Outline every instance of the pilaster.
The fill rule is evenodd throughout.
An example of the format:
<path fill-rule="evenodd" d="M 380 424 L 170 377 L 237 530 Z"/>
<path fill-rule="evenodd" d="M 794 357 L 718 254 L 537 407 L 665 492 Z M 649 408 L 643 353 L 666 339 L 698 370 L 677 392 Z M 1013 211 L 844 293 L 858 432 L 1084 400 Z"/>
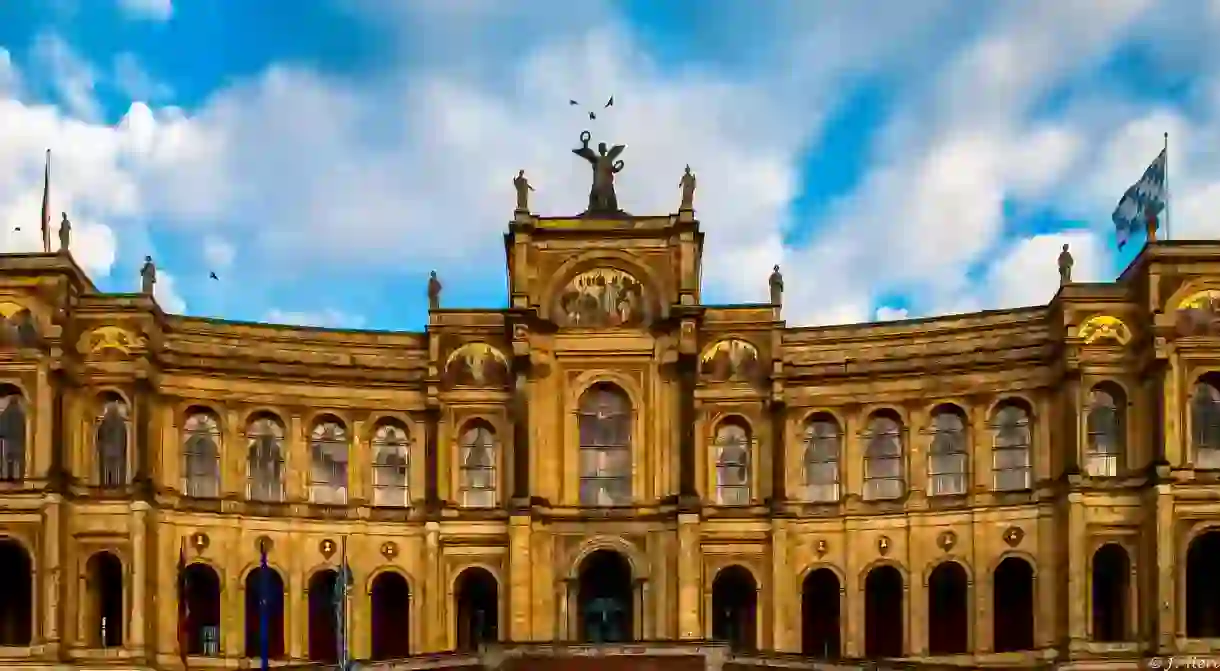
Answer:
<path fill-rule="evenodd" d="M 678 516 L 678 628 L 680 639 L 695 640 L 703 638 L 702 613 L 702 576 L 701 522 L 698 514 L 685 513 Z"/>
<path fill-rule="evenodd" d="M 796 582 L 794 573 L 790 564 L 788 522 L 783 519 L 772 520 L 771 546 L 771 576 L 767 592 L 771 594 L 770 612 L 772 639 L 770 643 L 774 650 L 782 652 L 799 652 L 800 641 L 795 632 L 799 630 L 801 615 L 800 587 Z M 767 641 L 760 639 L 761 645 L 767 645 Z"/>
<path fill-rule="evenodd" d="M 61 588 L 64 572 L 61 539 L 63 533 L 61 512 L 62 500 L 58 494 L 50 494 L 44 501 L 42 513 L 41 546 L 39 554 L 42 595 L 35 595 L 35 603 L 41 602 L 42 622 L 41 627 L 35 627 L 36 639 L 48 647 L 49 656 L 57 656 L 62 634 L 60 627 L 60 602 L 66 597 Z"/>
<path fill-rule="evenodd" d="M 128 631 L 128 644 L 137 658 L 143 658 L 147 655 L 146 644 L 148 614 L 150 609 L 155 612 L 156 605 L 147 601 L 147 587 L 150 581 L 155 581 L 157 572 L 154 565 L 150 567 L 148 557 L 150 546 L 148 539 L 148 529 L 149 505 L 142 501 L 136 501 L 131 504 L 131 514 L 129 530 L 131 553 L 131 576 L 137 579 L 130 580 L 130 625 Z"/>
<path fill-rule="evenodd" d="M 1177 548 L 1176 544 L 1173 484 L 1164 483 L 1157 485 L 1155 542 L 1156 546 L 1156 584 L 1155 597 L 1158 608 L 1155 637 L 1157 654 L 1163 655 L 1172 654 L 1176 649 L 1176 640 L 1180 629 L 1177 617 L 1180 609 L 1176 587 Z"/>
<path fill-rule="evenodd" d="M 509 522 L 509 555 L 508 598 L 509 614 L 508 631 L 509 639 L 515 641 L 526 641 L 532 639 L 532 600 L 531 521 L 528 515 L 511 515 Z"/>
<path fill-rule="evenodd" d="M 423 597 L 423 609 L 425 613 L 424 644 L 424 652 L 437 652 L 448 649 L 448 632 L 450 619 L 447 615 L 448 609 L 445 602 L 448 590 L 444 581 L 441 569 L 440 524 L 434 521 L 425 522 L 425 544 L 424 571 L 426 579 Z"/>
<path fill-rule="evenodd" d="M 1085 516 L 1086 512 L 1082 493 L 1074 491 L 1068 494 L 1068 574 L 1067 578 L 1068 594 L 1068 627 L 1069 649 L 1073 651 L 1083 649 L 1087 644 L 1088 637 L 1087 622 L 1087 605 L 1089 601 L 1088 584 L 1087 527 Z"/>

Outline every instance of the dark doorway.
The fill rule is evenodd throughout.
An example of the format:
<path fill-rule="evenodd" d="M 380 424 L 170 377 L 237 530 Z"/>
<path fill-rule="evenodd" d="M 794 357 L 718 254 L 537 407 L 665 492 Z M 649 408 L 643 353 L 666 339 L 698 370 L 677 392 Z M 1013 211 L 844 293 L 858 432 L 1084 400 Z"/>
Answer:
<path fill-rule="evenodd" d="M 124 638 L 124 600 L 123 567 L 121 562 L 113 553 L 102 551 L 91 556 L 86 565 L 87 584 L 91 602 L 89 639 L 94 647 L 122 647 Z"/>
<path fill-rule="evenodd" d="M 1220 564 L 1220 529 L 1206 532 L 1192 540 L 1187 553 L 1186 582 L 1186 632 L 1188 638 L 1220 638 L 1220 573 L 1217 569 Z"/>
<path fill-rule="evenodd" d="M 993 597 L 994 617 L 993 622 L 994 652 L 1004 652 L 1030 650 L 1034 648 L 1034 605 L 1033 568 L 1026 560 L 1015 557 L 1009 557 L 1000 562 L 993 574 Z"/>
<path fill-rule="evenodd" d="M 577 599 L 577 615 L 580 640 L 591 643 L 607 643 L 626 642 L 634 639 L 634 599 L 632 572 L 629 562 L 620 554 L 609 550 L 597 550 L 590 555 L 581 563 Z"/>
<path fill-rule="evenodd" d="M 22 545 L 11 539 L 0 539 L 0 576 L 4 576 L 5 585 L 0 591 L 0 646 L 28 646 L 32 644 L 33 604 L 33 568 L 30 556 Z"/>
<path fill-rule="evenodd" d="M 333 663 L 338 661 L 337 603 L 336 592 L 338 573 L 330 569 L 323 569 L 313 574 L 308 583 L 308 658 L 313 661 Z"/>
<path fill-rule="evenodd" d="M 376 661 L 406 657 L 410 654 L 410 590 L 407 580 L 401 575 L 391 571 L 380 573 L 373 581 L 371 591 L 372 629 L 372 658 Z"/>
<path fill-rule="evenodd" d="M 1121 546 L 1114 543 L 1107 543 L 1099 548 L 1093 556 L 1092 569 L 1092 628 L 1093 640 L 1101 642 L 1118 642 L 1127 640 L 1128 593 L 1130 576 L 1130 565 L 1127 551 Z"/>
<path fill-rule="evenodd" d="M 263 636 L 265 631 L 268 659 L 282 659 L 285 655 L 284 618 L 284 600 L 285 592 L 283 580 L 277 571 L 269 567 L 259 567 L 250 572 L 246 578 L 244 587 L 245 591 L 245 656 L 249 658 L 259 658 L 262 654 Z"/>
<path fill-rule="evenodd" d="M 802 652 L 806 655 L 827 659 L 838 659 L 841 655 L 840 641 L 841 631 L 841 586 L 837 575 L 830 568 L 820 568 L 809 573 L 804 580 L 802 586 Z"/>
<path fill-rule="evenodd" d="M 221 585 L 219 577 L 215 570 L 207 564 L 195 563 L 185 567 L 181 583 L 185 598 L 186 607 L 181 615 L 185 617 L 185 621 L 181 623 L 185 637 L 184 643 L 187 654 L 201 656 L 220 656 L 219 638 L 220 624 Z"/>
<path fill-rule="evenodd" d="M 882 565 L 874 568 L 869 572 L 865 581 L 865 655 L 870 658 L 891 657 L 902 657 L 904 648 L 904 590 L 902 574 L 894 566 Z"/>
<path fill-rule="evenodd" d="M 965 654 L 968 650 L 969 607 L 968 602 L 968 578 L 965 570 L 958 562 L 947 561 L 937 565 L 928 578 L 928 650 L 931 655 Z"/>
<path fill-rule="evenodd" d="M 753 650 L 756 646 L 757 584 L 749 570 L 737 565 L 724 568 L 718 572 L 712 586 L 712 634 L 714 639 L 728 642 L 733 649 Z"/>
<path fill-rule="evenodd" d="M 463 651 L 475 651 L 483 642 L 494 642 L 498 640 L 498 584 L 494 576 L 487 570 L 479 567 L 470 567 L 461 572 L 456 582 L 455 597 L 457 608 L 457 648 Z"/>

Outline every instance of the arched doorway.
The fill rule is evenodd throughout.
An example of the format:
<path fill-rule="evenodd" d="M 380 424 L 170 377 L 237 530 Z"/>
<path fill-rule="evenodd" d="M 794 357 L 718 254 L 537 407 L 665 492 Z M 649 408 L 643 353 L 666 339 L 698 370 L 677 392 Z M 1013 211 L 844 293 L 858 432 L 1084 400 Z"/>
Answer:
<path fill-rule="evenodd" d="M 1197 536 L 1188 547 L 1186 567 L 1186 634 L 1188 638 L 1220 638 L 1220 574 L 1215 567 L 1220 566 L 1220 529 L 1214 529 Z"/>
<path fill-rule="evenodd" d="M 331 569 L 324 569 L 314 573 L 309 580 L 307 588 L 308 604 L 308 658 L 313 661 L 334 663 L 338 660 L 337 606 L 336 591 L 338 580 L 338 573 Z"/>
<path fill-rule="evenodd" d="M 930 655 L 941 655 L 960 654 L 968 652 L 969 615 L 968 598 L 968 578 L 965 570 L 958 562 L 944 561 L 937 566 L 928 577 L 928 649 Z"/>
<path fill-rule="evenodd" d="M 29 646 L 32 642 L 33 607 L 33 567 L 30 555 L 21 544 L 12 539 L 0 539 L 0 576 L 4 576 L 5 585 L 0 591 L 0 646 Z"/>
<path fill-rule="evenodd" d="M 86 565 L 87 587 L 90 603 L 88 612 L 88 639 L 94 647 L 122 647 L 124 638 L 124 601 L 123 566 L 118 557 L 108 551 L 100 551 L 91 556 Z"/>
<path fill-rule="evenodd" d="M 995 652 L 1006 652 L 1034 649 L 1034 608 L 1033 567 L 1021 557 L 1007 557 L 997 566 L 993 575 L 993 635 Z"/>
<path fill-rule="evenodd" d="M 584 559 L 580 566 L 576 607 L 576 616 L 579 639 L 584 642 L 601 643 L 627 642 L 634 638 L 634 596 L 632 571 L 629 562 L 619 553 L 609 550 L 597 550 Z"/>
<path fill-rule="evenodd" d="M 753 650 L 756 646 L 757 584 L 749 570 L 741 566 L 735 565 L 723 569 L 718 572 L 712 584 L 712 635 L 714 639 L 728 642 L 733 649 Z"/>
<path fill-rule="evenodd" d="M 371 585 L 371 603 L 372 619 L 371 625 L 372 660 L 384 660 L 405 657 L 410 654 L 410 590 L 407 580 L 400 574 L 389 570 L 378 575 Z"/>
<path fill-rule="evenodd" d="M 275 569 L 268 567 L 260 567 L 251 571 L 247 576 L 244 585 L 245 599 L 244 610 L 245 638 L 244 655 L 249 658 L 257 658 L 261 656 L 265 640 L 268 659 L 279 659 L 285 656 L 284 633 L 284 601 L 285 591 L 283 579 Z"/>
<path fill-rule="evenodd" d="M 1128 595 L 1130 575 L 1130 564 L 1127 552 L 1122 546 L 1115 543 L 1107 543 L 1098 548 L 1093 557 L 1092 566 L 1092 633 L 1094 641 L 1105 642 L 1118 642 L 1127 640 Z"/>
<path fill-rule="evenodd" d="M 185 607 L 179 616 L 186 618 L 180 625 L 185 635 L 184 640 L 186 653 L 190 655 L 219 656 L 220 652 L 219 638 L 220 624 L 221 582 L 215 570 L 207 564 L 193 563 L 184 568 L 181 580 L 181 587 L 185 601 Z"/>
<path fill-rule="evenodd" d="M 827 659 L 838 659 L 841 654 L 840 642 L 841 630 L 840 598 L 841 586 L 837 575 L 830 568 L 819 568 L 808 573 L 802 584 L 802 654 Z"/>
<path fill-rule="evenodd" d="M 479 567 L 469 567 L 462 571 L 455 584 L 457 639 L 457 650 L 468 651 L 477 650 L 480 644 L 486 642 L 494 642 L 498 640 L 498 583 L 495 577 L 486 569 Z"/>
<path fill-rule="evenodd" d="M 868 573 L 865 582 L 865 655 L 870 658 L 889 657 L 902 657 L 904 648 L 904 581 L 899 569 L 889 565 L 882 565 L 874 568 Z"/>

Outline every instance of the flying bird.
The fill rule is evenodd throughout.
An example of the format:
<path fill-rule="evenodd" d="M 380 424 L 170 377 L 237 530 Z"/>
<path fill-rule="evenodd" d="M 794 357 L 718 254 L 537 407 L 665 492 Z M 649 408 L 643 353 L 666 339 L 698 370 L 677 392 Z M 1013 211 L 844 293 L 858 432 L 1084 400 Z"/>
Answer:
<path fill-rule="evenodd" d="M 578 101 L 569 99 L 569 105 L 572 106 L 574 106 L 579 105 Z"/>
<path fill-rule="evenodd" d="M 589 118 L 590 120 L 594 120 L 597 118 L 596 117 L 595 113 L 591 112 L 589 112 Z"/>
<path fill-rule="evenodd" d="M 209 278 L 213 280 L 217 280 L 219 279 L 215 272 L 214 271 L 209 273 Z"/>
<path fill-rule="evenodd" d="M 614 99 L 612 95 L 605 104 L 603 108 L 607 108 L 614 105 Z"/>

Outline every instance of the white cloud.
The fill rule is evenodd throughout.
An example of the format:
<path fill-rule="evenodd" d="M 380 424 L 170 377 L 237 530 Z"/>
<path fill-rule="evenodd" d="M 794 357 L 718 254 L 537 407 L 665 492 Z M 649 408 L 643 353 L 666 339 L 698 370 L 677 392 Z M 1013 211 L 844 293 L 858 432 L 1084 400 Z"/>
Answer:
<path fill-rule="evenodd" d="M 19 82 L 16 68 L 14 66 L 10 52 L 2 47 L 0 47 L 0 96 L 13 95 L 17 93 Z"/>
<path fill-rule="evenodd" d="M 117 257 L 117 242 L 113 230 L 104 224 L 86 220 L 73 220 L 69 250 L 76 263 L 92 277 L 107 276 Z M 58 231 L 57 224 L 53 224 L 53 245 L 58 249 L 58 243 L 55 231 Z"/>
<path fill-rule="evenodd" d="M 159 269 L 153 289 L 153 295 L 159 306 L 166 312 L 174 314 L 184 314 L 187 308 L 185 301 L 177 292 L 175 277 L 169 273 Z"/>
<path fill-rule="evenodd" d="M 896 308 L 885 306 L 880 306 L 875 312 L 874 319 L 877 321 L 892 321 L 905 319 L 909 317 L 909 313 L 907 309 L 903 308 Z"/>
<path fill-rule="evenodd" d="M 96 120 L 100 113 L 100 107 L 96 97 L 96 86 L 98 82 L 98 74 L 95 68 L 85 60 L 81 59 L 59 35 L 52 33 L 43 33 L 35 39 L 32 49 L 34 59 L 50 74 L 51 83 L 69 113 L 86 121 Z"/>
<path fill-rule="evenodd" d="M 202 254 L 209 271 L 220 271 L 228 269 L 232 264 L 236 255 L 236 251 L 233 245 L 227 241 L 214 235 L 206 235 L 203 241 Z"/>
<path fill-rule="evenodd" d="M 117 0 L 120 10 L 128 17 L 134 19 L 156 21 L 168 21 L 173 15 L 173 5 L 172 0 Z"/>
<path fill-rule="evenodd" d="M 157 102 L 170 98 L 173 93 L 172 88 L 152 76 L 143 66 L 135 55 L 129 52 L 123 52 L 114 57 L 113 78 L 116 86 L 132 101 L 151 102 Z"/>
<path fill-rule="evenodd" d="M 342 311 L 331 309 L 316 311 L 286 311 L 278 309 L 272 309 L 262 318 L 266 323 L 333 328 L 342 328 L 359 329 L 364 325 L 365 321 L 363 317 Z"/>

